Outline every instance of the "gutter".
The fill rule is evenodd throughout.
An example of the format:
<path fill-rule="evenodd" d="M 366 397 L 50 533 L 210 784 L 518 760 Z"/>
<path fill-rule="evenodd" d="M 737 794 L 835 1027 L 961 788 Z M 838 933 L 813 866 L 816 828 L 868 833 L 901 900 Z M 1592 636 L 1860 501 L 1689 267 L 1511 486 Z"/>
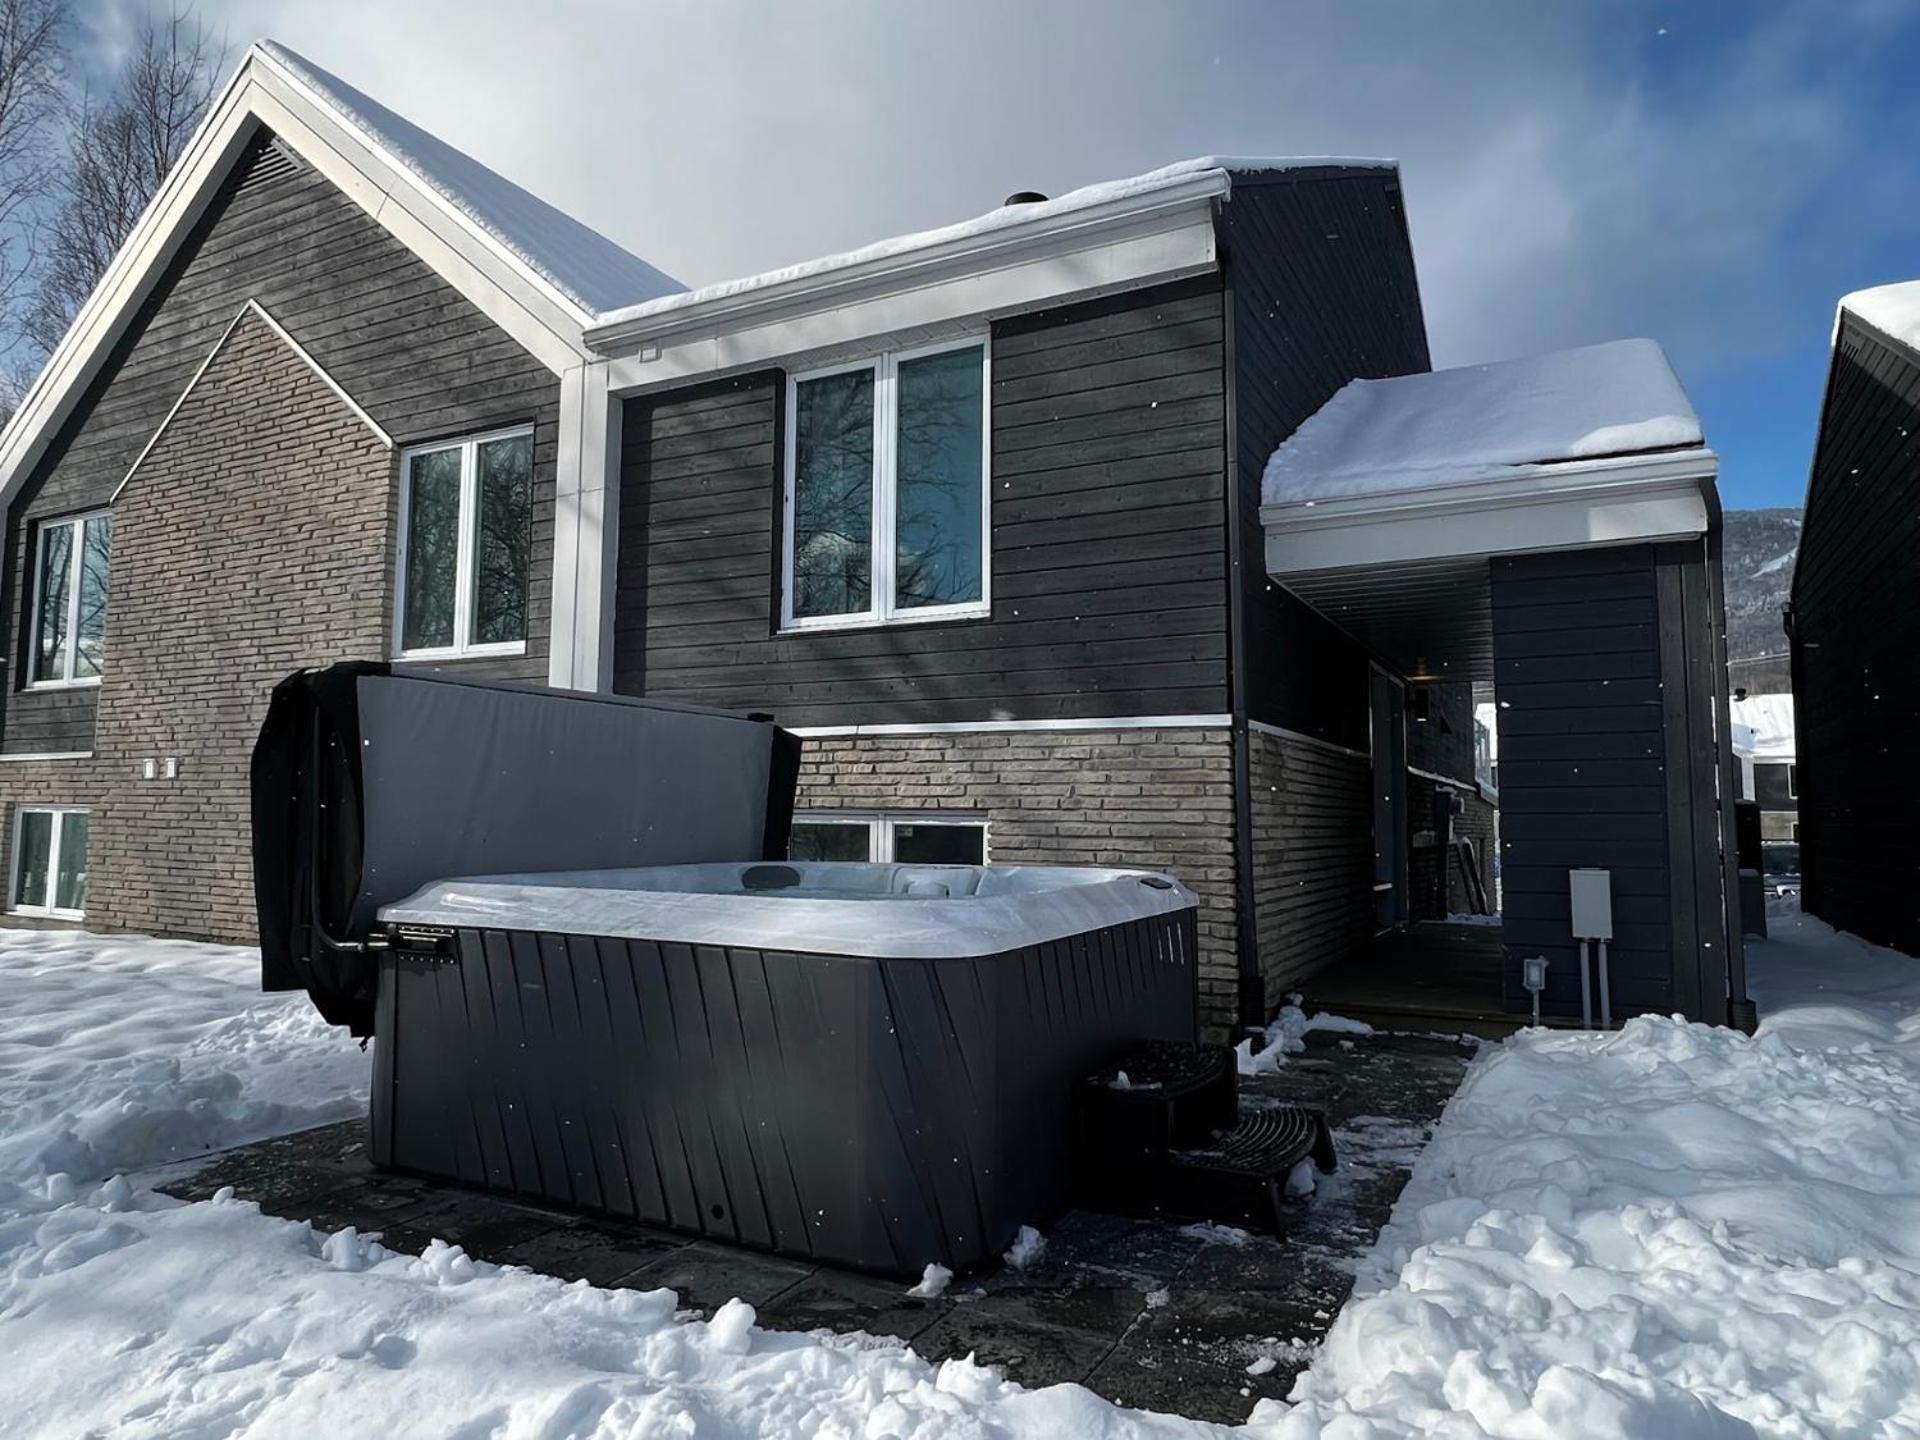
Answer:
<path fill-rule="evenodd" d="M 821 268 L 763 281 L 752 278 L 683 296 L 669 296 L 613 315 L 583 332 L 586 345 L 604 355 L 658 342 L 686 332 L 739 329 L 795 309 L 825 309 L 873 294 L 913 288 L 958 275 L 974 274 L 1031 259 L 1056 249 L 1098 243 L 1110 231 L 1151 225 L 1173 211 L 1192 208 L 1229 193 L 1230 176 L 1222 169 L 1175 176 L 1150 188 L 1060 212 L 1008 219 L 1005 223 L 842 263 L 821 261 Z"/>

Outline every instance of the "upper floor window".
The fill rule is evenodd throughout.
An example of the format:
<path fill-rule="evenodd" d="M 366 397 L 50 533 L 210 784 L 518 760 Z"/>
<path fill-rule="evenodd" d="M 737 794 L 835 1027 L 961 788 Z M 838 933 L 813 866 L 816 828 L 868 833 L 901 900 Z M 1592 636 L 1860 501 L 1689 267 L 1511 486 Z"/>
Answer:
<path fill-rule="evenodd" d="M 33 621 L 29 682 L 37 687 L 98 683 L 102 673 L 107 600 L 111 525 L 110 514 L 98 513 L 42 523 L 39 528 L 33 595 Z"/>
<path fill-rule="evenodd" d="M 532 533 L 533 431 L 525 427 L 408 450 L 402 458 L 396 651 L 404 658 L 441 658 L 522 653 L 525 649 Z"/>
<path fill-rule="evenodd" d="M 868 361 L 795 376 L 789 379 L 786 465 L 782 626 L 797 629 L 984 615 L 989 612 L 987 407 L 989 356 L 984 338 L 919 350 L 884 354 Z"/>

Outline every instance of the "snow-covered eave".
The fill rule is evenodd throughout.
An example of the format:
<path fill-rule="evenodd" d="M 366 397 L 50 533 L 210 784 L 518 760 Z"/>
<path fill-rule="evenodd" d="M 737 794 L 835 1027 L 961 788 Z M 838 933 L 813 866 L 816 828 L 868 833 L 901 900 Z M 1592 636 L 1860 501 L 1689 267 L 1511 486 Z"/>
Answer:
<path fill-rule="evenodd" d="M 1266 535 L 1267 571 L 1277 579 L 1323 570 L 1679 539 L 1708 533 L 1718 515 L 1716 454 L 1704 446 L 1653 453 L 1492 469 L 1473 476 L 1411 477 L 1399 488 L 1370 487 L 1367 493 L 1264 504 L 1259 513 Z"/>
<path fill-rule="evenodd" d="M 1854 305 L 1855 295 L 1843 296 L 1836 308 L 1831 339 L 1831 347 L 1837 350 L 1841 329 L 1848 321 L 1916 365 L 1920 365 L 1920 341 L 1915 337 L 1896 332 L 1870 318 Z"/>
<path fill-rule="evenodd" d="M 11 500 L 98 375 L 250 142 L 263 126 L 379 223 L 557 376 L 591 360 L 581 336 L 588 314 L 423 179 L 346 121 L 330 103 L 258 46 L 249 49 L 25 396 L 0 436 L 0 502 Z"/>
<path fill-rule="evenodd" d="M 1037 203 L 1030 218 L 1016 213 L 991 226 L 959 226 L 928 232 L 924 243 L 908 242 L 867 255 L 858 252 L 653 301 L 610 314 L 586 331 L 586 343 L 604 355 L 622 354 L 681 336 L 736 331 L 891 295 L 923 290 L 949 280 L 1089 252 L 1123 239 L 1134 239 L 1210 218 L 1212 201 L 1230 192 L 1230 173 L 1218 168 L 1171 175 L 1164 181 L 1108 199 L 1064 209 Z M 1082 270 L 1083 289 L 1097 289 L 1128 278 L 1094 264 Z"/>

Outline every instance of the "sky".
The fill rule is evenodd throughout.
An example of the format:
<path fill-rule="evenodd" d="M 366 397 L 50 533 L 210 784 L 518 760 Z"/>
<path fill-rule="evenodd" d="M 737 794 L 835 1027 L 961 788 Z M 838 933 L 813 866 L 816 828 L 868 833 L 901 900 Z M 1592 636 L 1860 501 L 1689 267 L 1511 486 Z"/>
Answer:
<path fill-rule="evenodd" d="M 1920 276 L 1920 85 L 1920 0 L 1472 3 L 1155 0 L 824 0 L 803 4 L 680 0 L 200 0 L 197 12 L 236 46 L 270 35 L 693 286 L 742 275 L 982 213 L 1019 188 L 1054 193 L 1201 154 L 1378 156 L 1399 160 L 1435 365 L 1465 364 L 1627 336 L 1652 336 L 1666 347 L 1722 459 L 1721 494 L 1729 507 L 1799 504 L 1804 491 L 1836 300 L 1851 289 Z M 110 60 L 134 13 L 124 0 L 94 0 L 86 13 L 94 62 Z"/>

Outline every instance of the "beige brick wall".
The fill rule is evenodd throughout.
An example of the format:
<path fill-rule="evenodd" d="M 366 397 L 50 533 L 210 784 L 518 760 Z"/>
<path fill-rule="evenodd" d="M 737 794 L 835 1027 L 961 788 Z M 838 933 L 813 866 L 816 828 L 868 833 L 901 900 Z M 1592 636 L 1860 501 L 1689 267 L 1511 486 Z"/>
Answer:
<path fill-rule="evenodd" d="M 1235 845 L 1230 731 L 1222 729 L 1189 730 L 1033 731 L 936 735 L 821 737 L 806 741 L 796 801 L 800 809 L 969 811 L 987 817 L 993 861 L 1003 863 L 1128 865 L 1173 873 L 1200 896 L 1201 1007 L 1210 1034 L 1224 1037 L 1234 1022 L 1236 1003 Z"/>
<path fill-rule="evenodd" d="M 13 810 L 23 802 L 77 803 L 91 808 L 88 927 L 254 942 L 246 764 L 273 683 L 299 666 L 386 653 L 394 508 L 391 453 L 256 315 L 246 315 L 115 501 L 108 630 L 92 761 L 0 764 L 0 796 L 7 804 L 9 850 Z M 142 759 L 169 756 L 181 762 L 176 780 L 138 778 Z"/>
<path fill-rule="evenodd" d="M 1480 877 L 1490 901 L 1495 894 L 1496 808 L 1482 796 L 1476 784 L 1458 783 L 1443 785 L 1426 775 L 1410 771 L 1408 778 L 1409 814 L 1409 913 L 1413 920 L 1444 919 L 1447 915 L 1468 913 L 1471 907 L 1458 864 L 1443 852 L 1445 837 L 1435 824 L 1435 792 L 1441 790 L 1458 797 L 1461 808 L 1452 818 L 1452 836 L 1474 841 Z M 1444 863 L 1448 889 L 1443 905 L 1436 878 L 1436 868 Z"/>
<path fill-rule="evenodd" d="M 1278 1009 L 1287 993 L 1323 966 L 1357 954 L 1371 937 L 1373 926 L 1370 765 L 1366 757 L 1323 743 L 1254 729 L 1248 732 L 1252 827 L 1253 908 L 1260 968 L 1268 1013 Z"/>

